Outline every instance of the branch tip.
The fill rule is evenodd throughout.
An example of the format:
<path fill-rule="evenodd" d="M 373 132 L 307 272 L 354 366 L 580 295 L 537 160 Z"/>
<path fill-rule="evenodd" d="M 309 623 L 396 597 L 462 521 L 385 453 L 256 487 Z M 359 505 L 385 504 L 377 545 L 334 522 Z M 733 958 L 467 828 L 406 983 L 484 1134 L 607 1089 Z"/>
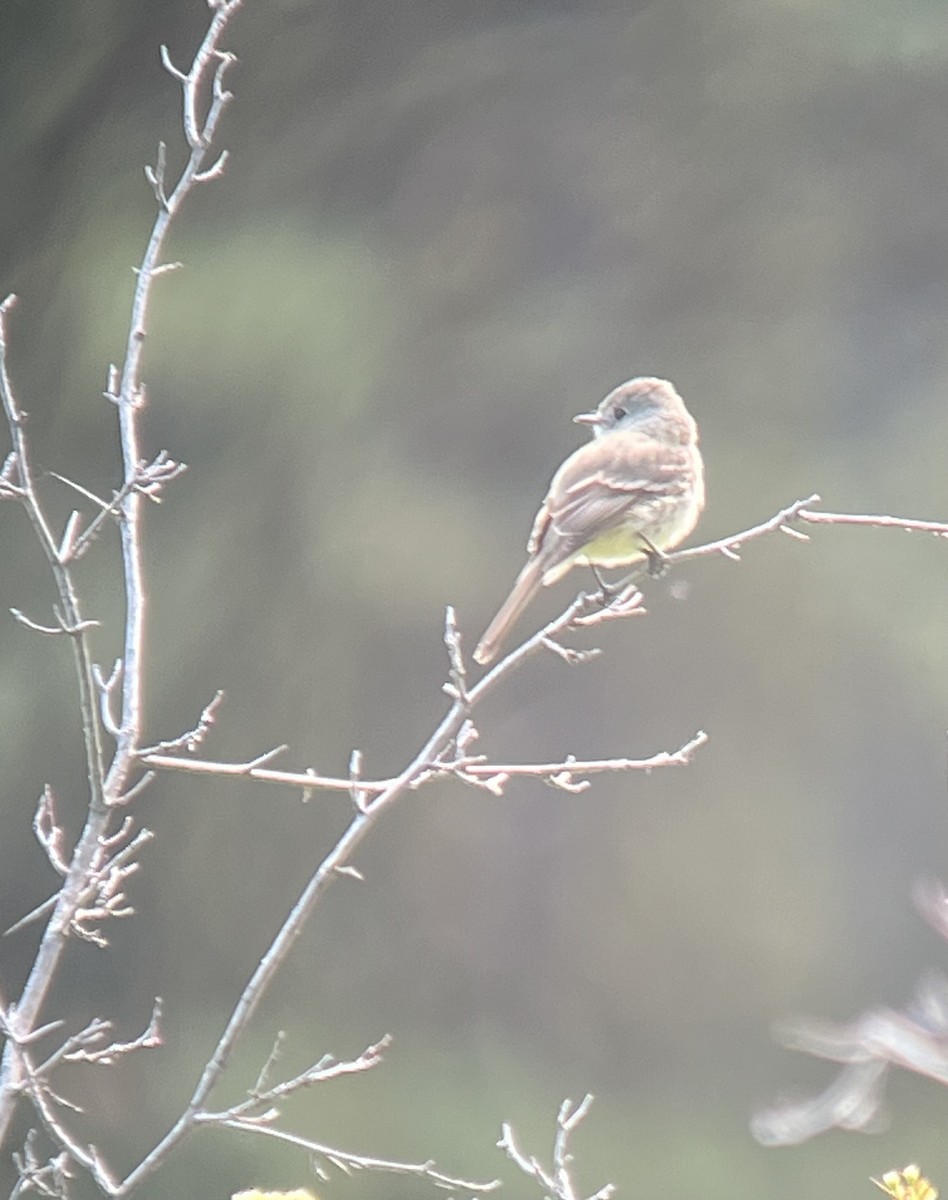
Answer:
<path fill-rule="evenodd" d="M 186 74 L 176 67 L 171 58 L 169 49 L 166 44 L 161 44 L 159 51 L 162 64 L 168 73 L 180 82 L 185 82 L 189 78 Z"/>

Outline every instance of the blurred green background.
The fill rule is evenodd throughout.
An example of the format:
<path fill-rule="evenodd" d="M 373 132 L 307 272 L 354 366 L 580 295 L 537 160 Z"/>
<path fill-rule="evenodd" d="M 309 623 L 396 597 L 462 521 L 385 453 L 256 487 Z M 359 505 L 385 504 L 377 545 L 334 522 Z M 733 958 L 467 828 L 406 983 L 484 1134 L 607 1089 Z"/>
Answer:
<path fill-rule="evenodd" d="M 942 0 L 532 0 L 289 0 L 248 3 L 226 42 L 240 57 L 221 141 L 233 152 L 227 176 L 194 196 L 167 248 L 187 269 L 158 282 L 146 356 L 148 453 L 165 448 L 192 468 L 147 515 L 148 737 L 167 738 L 190 726 L 218 686 L 228 697 L 206 755 L 243 760 L 285 740 L 284 766 L 341 773 L 358 745 L 372 777 L 398 771 L 444 711 L 443 609 L 454 603 L 469 648 L 510 584 L 551 470 L 583 437 L 568 420 L 633 373 L 673 378 L 701 425 L 710 497 L 700 536 L 724 536 L 815 490 L 828 508 L 948 519 L 948 22 Z M 286 1114 L 291 1129 L 365 1153 L 437 1160 L 444 1170 L 509 1180 L 508 1196 L 538 1195 L 493 1149 L 501 1120 L 511 1120 L 528 1150 L 547 1154 L 561 1098 L 599 1097 L 575 1144 L 582 1183 L 672 1200 L 872 1195 L 867 1177 L 914 1159 L 947 1188 L 946 1093 L 911 1078 L 894 1082 L 891 1128 L 877 1140 L 836 1133 L 795 1150 L 763 1150 L 747 1133 L 754 1109 L 826 1086 L 833 1071 L 775 1047 L 770 1023 L 793 1012 L 844 1019 L 877 1002 L 900 1005 L 945 949 L 911 908 L 912 881 L 946 872 L 947 547 L 931 538 L 884 531 L 816 529 L 809 546 L 778 536 L 748 546 L 742 564 L 703 559 L 647 586 L 648 617 L 603 628 L 604 657 L 579 670 L 552 658 L 532 664 L 480 711 L 481 750 L 499 760 L 654 753 L 707 728 L 712 740 L 689 769 L 598 780 L 578 798 L 521 781 L 502 799 L 443 784 L 408 797 L 357 856 L 366 883 L 339 882 L 316 914 L 230 1072 L 224 1101 L 250 1085 L 278 1027 L 288 1030 L 287 1072 L 327 1051 L 350 1057 L 388 1030 L 396 1043 L 381 1069 L 298 1097 Z M 162 137 L 180 164 L 179 94 L 158 63 L 159 42 L 186 65 L 208 18 L 199 0 L 7 0 L 0 9 L 0 286 L 22 296 L 12 324 L 12 367 L 41 465 L 107 494 L 117 466 L 114 414 L 101 395 L 109 362 L 121 359 L 133 276 L 154 212 L 142 171 Z M 59 1081 L 89 1112 L 86 1132 L 126 1171 L 177 1114 L 239 991 L 319 858 L 346 824 L 349 803 L 242 784 L 164 777 L 136 804 L 136 818 L 158 834 L 129 890 L 139 916 L 113 927 L 113 952 L 77 945 L 45 1016 L 114 1016 L 124 1037 L 144 1027 L 153 994 L 166 997 L 165 1049 Z M 85 795 L 69 648 L 0 621 L 0 733 L 4 766 L 0 913 L 4 927 L 47 896 L 56 882 L 30 834 L 34 800 L 48 781 L 73 830 Z M 198 1135 L 146 1191 L 158 1198 L 307 1182 L 301 1155 L 231 1134 Z M 22 512 L 0 510 L 0 604 L 47 620 L 53 592 Z M 121 609 L 114 534 L 84 560 L 80 579 L 104 664 L 118 653 Z M 322 1197 L 421 1197 L 427 1187 L 387 1176 L 333 1177 Z M 4 995 L 21 987 L 38 931 L 0 943 Z M 536 623 L 574 595 L 578 576 L 530 610 Z M 74 497 L 49 477 L 43 495 L 63 519 Z"/>

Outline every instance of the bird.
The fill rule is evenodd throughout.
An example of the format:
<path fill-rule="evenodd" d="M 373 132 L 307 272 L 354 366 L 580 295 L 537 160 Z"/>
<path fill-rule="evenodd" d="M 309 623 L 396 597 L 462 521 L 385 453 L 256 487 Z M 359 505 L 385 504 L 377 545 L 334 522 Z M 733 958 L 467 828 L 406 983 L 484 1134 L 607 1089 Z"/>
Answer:
<path fill-rule="evenodd" d="M 535 519 L 527 546 L 527 560 L 507 597 L 478 642 L 473 657 L 482 666 L 492 662 L 517 619 L 542 586 L 551 586 L 577 564 L 606 568 L 648 562 L 650 567 L 660 564 L 664 554 L 681 544 L 695 528 L 705 503 L 704 468 L 697 425 L 672 383 L 656 377 L 636 377 L 614 388 L 592 412 L 579 413 L 573 421 L 591 427 L 594 438 L 567 457 L 555 473 Z"/>

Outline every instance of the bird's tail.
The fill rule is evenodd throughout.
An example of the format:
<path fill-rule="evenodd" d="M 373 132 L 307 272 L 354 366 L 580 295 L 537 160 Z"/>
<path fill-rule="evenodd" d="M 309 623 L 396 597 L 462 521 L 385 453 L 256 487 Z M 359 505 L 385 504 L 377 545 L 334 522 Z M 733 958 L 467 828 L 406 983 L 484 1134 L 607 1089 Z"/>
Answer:
<path fill-rule="evenodd" d="M 483 665 L 489 664 L 496 657 L 501 645 L 515 622 L 540 588 L 543 580 L 543 569 L 535 557 L 526 563 L 516 580 L 510 593 L 480 639 L 473 656 L 476 662 Z"/>

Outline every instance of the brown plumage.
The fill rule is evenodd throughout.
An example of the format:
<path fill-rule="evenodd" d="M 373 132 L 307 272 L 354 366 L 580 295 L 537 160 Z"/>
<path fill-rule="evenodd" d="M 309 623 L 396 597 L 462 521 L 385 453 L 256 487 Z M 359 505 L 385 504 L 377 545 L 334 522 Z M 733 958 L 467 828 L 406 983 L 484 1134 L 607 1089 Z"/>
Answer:
<path fill-rule="evenodd" d="M 680 544 L 694 528 L 704 505 L 703 469 L 696 424 L 672 385 L 665 380 L 638 377 L 611 391 L 593 414 L 583 414 L 575 419 L 594 428 L 594 439 L 570 455 L 556 472 L 533 525 L 527 549 L 528 559 L 509 595 L 480 640 L 473 657 L 482 665 L 494 660 L 503 639 L 540 587 L 552 584 L 578 562 L 607 567 L 633 564 L 653 553 L 667 551 Z"/>

